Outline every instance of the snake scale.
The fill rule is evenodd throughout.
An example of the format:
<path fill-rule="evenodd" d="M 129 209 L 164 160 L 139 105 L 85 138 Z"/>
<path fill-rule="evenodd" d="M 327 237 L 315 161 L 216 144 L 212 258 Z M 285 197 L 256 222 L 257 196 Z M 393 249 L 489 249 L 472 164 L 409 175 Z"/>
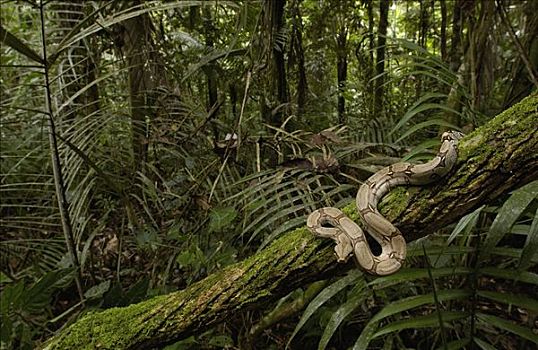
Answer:
<path fill-rule="evenodd" d="M 381 245 L 381 252 L 377 257 L 373 254 L 367 242 L 363 230 L 353 221 L 337 208 L 327 207 L 316 210 L 310 214 L 307 220 L 307 228 L 317 236 L 333 239 L 336 243 L 335 251 L 338 262 L 346 262 L 350 256 L 354 254 L 357 261 L 362 268 L 371 274 L 383 276 L 397 272 L 401 267 L 406 255 L 406 242 L 401 232 L 378 212 L 377 206 L 380 201 L 393 187 L 401 185 L 423 185 L 431 183 L 446 175 L 457 161 L 457 142 L 463 137 L 462 133 L 455 131 L 444 132 L 441 138 L 442 143 L 438 154 L 430 161 L 424 164 L 398 163 L 385 167 L 366 180 L 359 189 L 356 198 L 356 204 L 359 215 L 367 231 Z"/>

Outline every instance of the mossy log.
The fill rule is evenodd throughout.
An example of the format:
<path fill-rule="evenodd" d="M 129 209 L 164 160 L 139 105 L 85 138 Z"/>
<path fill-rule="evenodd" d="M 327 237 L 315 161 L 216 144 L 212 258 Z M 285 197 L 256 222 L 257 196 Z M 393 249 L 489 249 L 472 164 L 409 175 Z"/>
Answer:
<path fill-rule="evenodd" d="M 338 265 L 334 258 L 332 241 L 316 238 L 303 227 L 285 234 L 257 254 L 243 261 L 227 267 L 215 273 L 183 290 L 125 307 L 108 309 L 102 312 L 86 314 L 47 342 L 45 349 L 145 349 L 170 343 L 207 329 L 238 313 L 251 308 L 261 308 L 278 299 L 300 286 L 341 273 L 353 267 L 353 263 Z M 460 142 L 458 161 L 452 173 L 435 185 L 417 188 L 399 188 L 391 192 L 381 203 L 381 212 L 397 225 L 409 241 L 422 237 L 457 220 L 474 209 L 538 177 L 538 94 L 535 93 L 468 135 Z M 354 205 L 350 205 L 343 210 L 351 217 L 356 218 Z"/>

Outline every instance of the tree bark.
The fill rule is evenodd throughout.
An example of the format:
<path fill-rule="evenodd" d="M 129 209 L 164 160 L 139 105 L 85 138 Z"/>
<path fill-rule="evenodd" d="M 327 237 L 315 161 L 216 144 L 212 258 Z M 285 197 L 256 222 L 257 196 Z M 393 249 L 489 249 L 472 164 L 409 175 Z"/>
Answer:
<path fill-rule="evenodd" d="M 306 73 L 304 52 L 302 36 L 303 27 L 302 20 L 302 16 L 300 10 L 300 5 L 302 0 L 296 0 L 291 3 L 290 9 L 292 14 L 292 34 L 290 51 L 290 55 L 296 62 L 297 78 L 297 115 L 300 116 L 304 115 L 306 105 L 308 86 Z"/>
<path fill-rule="evenodd" d="M 390 0 L 380 0 L 380 15 L 378 31 L 378 38 L 376 52 L 376 77 L 375 82 L 374 105 L 374 117 L 378 117 L 383 113 L 384 93 L 384 80 L 385 54 L 386 38 L 388 23 L 388 12 L 390 5 Z"/>
<path fill-rule="evenodd" d="M 470 43 L 469 47 L 470 51 L 470 86 L 472 101 L 472 106 L 477 110 L 483 112 L 484 101 L 488 99 L 493 89 L 493 62 L 491 58 L 493 55 L 489 38 L 493 29 L 494 21 L 494 15 L 495 3 L 491 1 L 482 1 L 480 8 L 480 15 L 478 21 L 471 26 L 469 35 L 470 37 Z"/>
<path fill-rule="evenodd" d="M 282 236 L 261 252 L 243 261 L 227 267 L 183 290 L 128 306 L 85 315 L 74 324 L 63 330 L 48 342 L 46 349 L 73 349 L 88 348 L 111 349 L 143 349 L 170 343 L 207 329 L 242 311 L 261 307 L 279 299 L 297 287 L 341 273 L 351 268 L 353 264 L 336 265 L 333 253 L 333 244 L 328 240 L 318 239 L 303 227 Z M 485 125 L 466 137 L 460 142 L 458 160 L 451 174 L 432 186 L 416 188 L 399 188 L 391 192 L 381 203 L 381 212 L 390 220 L 396 223 L 409 241 L 422 237 L 457 220 L 478 207 L 536 178 L 538 173 L 538 135 L 535 131 L 535 122 L 538 115 L 538 94 L 534 94 L 502 113 Z M 357 217 L 354 205 L 350 205 L 343 210 L 353 218 Z"/>
<path fill-rule="evenodd" d="M 346 124 L 345 105 L 345 99 L 344 94 L 347 78 L 347 37 L 348 31 L 344 22 L 336 35 L 336 45 L 337 67 L 338 101 L 338 105 L 337 109 L 338 113 L 338 119 L 340 124 Z"/>
<path fill-rule="evenodd" d="M 440 42 L 440 45 L 441 57 L 444 62 L 448 61 L 447 60 L 447 37 L 446 33 L 447 25 L 447 11 L 446 0 L 440 0 L 441 16 Z"/>
<path fill-rule="evenodd" d="M 217 72 L 217 62 L 211 62 L 204 68 L 207 80 L 207 88 L 208 92 L 206 108 L 208 112 L 215 108 L 216 108 L 213 114 L 213 118 L 216 118 L 218 111 L 217 105 L 218 101 Z M 209 6 L 204 6 L 202 11 L 203 15 L 203 23 L 206 46 L 212 50 L 214 49 L 215 38 L 217 33 L 213 18 Z"/>
<path fill-rule="evenodd" d="M 512 70 L 510 80 L 510 85 L 506 93 L 503 105 L 504 108 L 508 108 L 529 94 L 537 86 L 533 83 L 532 72 L 538 72 L 538 16 L 535 15 L 538 13 L 538 1 L 528 1 L 523 4 L 524 23 L 523 36 L 521 39 L 522 52 L 514 64 Z M 508 5 L 502 2 L 498 2 L 498 12 L 504 11 L 503 7 Z M 507 17 L 506 19 L 506 26 L 510 26 Z M 523 59 L 526 55 L 527 59 Z"/>
<path fill-rule="evenodd" d="M 284 11 L 287 0 L 266 0 L 264 3 L 264 23 L 269 33 L 269 39 L 267 43 L 271 49 L 271 68 L 270 72 L 271 78 L 271 88 L 270 99 L 276 98 L 278 105 L 270 106 L 271 112 L 268 116 L 268 123 L 279 128 L 284 120 L 285 111 L 289 102 L 288 93 L 288 89 L 285 66 L 285 56 L 286 44 L 283 38 L 283 31 L 285 23 Z"/>
<path fill-rule="evenodd" d="M 123 33 L 123 38 L 126 62 L 128 68 L 129 80 L 129 92 L 131 113 L 132 147 L 135 172 L 143 170 L 143 165 L 147 159 L 148 144 L 146 135 L 147 123 L 146 118 L 149 114 L 147 107 L 148 92 L 152 87 L 151 75 L 145 66 L 149 61 L 148 57 L 152 47 L 151 30 L 151 19 L 147 13 L 140 14 L 140 16 L 128 19 L 124 23 L 125 29 Z M 140 4 L 139 0 L 134 4 Z"/>
<path fill-rule="evenodd" d="M 375 18 L 374 20 L 373 6 L 372 1 L 366 1 L 366 6 L 368 21 L 368 52 L 369 64 L 367 68 L 366 77 L 367 84 L 368 100 L 369 113 L 373 118 L 374 114 L 373 113 L 375 109 L 373 104 L 374 102 L 374 93 L 375 95 L 374 83 L 372 79 L 374 75 L 374 69 L 375 63 L 374 59 L 375 43 L 374 26 Z"/>
<path fill-rule="evenodd" d="M 450 70 L 457 75 L 457 81 L 454 82 L 449 92 L 446 103 L 449 109 L 459 112 L 461 109 L 461 99 L 458 85 L 465 85 L 465 73 L 468 68 L 464 61 L 465 53 L 462 41 L 462 37 L 464 22 L 463 14 L 466 13 L 468 15 L 473 12 L 474 4 L 474 0 L 456 0 L 453 7 L 452 28 L 451 44 L 447 59 L 449 64 Z M 447 112 L 446 118 L 452 125 L 461 126 L 461 118 L 459 114 L 451 112 Z M 441 127 L 439 133 L 446 131 L 446 127 Z"/>

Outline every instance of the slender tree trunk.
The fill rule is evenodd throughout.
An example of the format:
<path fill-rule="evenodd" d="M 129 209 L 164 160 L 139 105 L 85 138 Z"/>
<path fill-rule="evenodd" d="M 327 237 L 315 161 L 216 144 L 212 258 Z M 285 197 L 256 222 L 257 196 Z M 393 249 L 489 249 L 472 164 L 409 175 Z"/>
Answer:
<path fill-rule="evenodd" d="M 457 79 L 453 84 L 449 92 L 447 99 L 447 107 L 452 110 L 459 112 L 461 109 L 461 100 L 459 86 L 457 85 L 465 83 L 465 76 L 466 66 L 462 64 L 463 60 L 464 52 L 462 43 L 463 11 L 468 0 L 456 0 L 454 4 L 452 22 L 452 32 L 450 49 L 447 59 L 449 63 L 450 70 L 457 75 Z M 461 124 L 461 118 L 458 113 L 446 112 L 446 120 L 452 124 L 458 126 Z M 446 127 L 440 127 L 439 135 L 446 131 Z"/>
<path fill-rule="evenodd" d="M 388 12 L 390 4 L 390 0 L 381 0 L 379 3 L 380 14 L 376 54 L 376 74 L 374 100 L 374 117 L 378 117 L 384 114 L 384 82 L 385 80 L 383 75 L 385 70 L 385 64 L 386 38 L 388 23 Z"/>
<path fill-rule="evenodd" d="M 477 110 L 481 110 L 485 100 L 489 97 L 493 86 L 493 76 L 492 72 L 493 68 L 492 52 L 488 41 L 494 24 L 494 11 L 495 3 L 492 1 L 482 1 L 480 8 L 480 15 L 478 21 L 470 31 L 470 59 L 471 57 L 470 71 L 471 75 L 470 82 L 472 101 L 473 107 Z"/>
<path fill-rule="evenodd" d="M 368 101 L 370 101 L 369 106 L 369 111 L 372 117 L 374 116 L 373 111 L 375 110 L 374 105 L 374 100 L 375 88 L 374 81 L 372 81 L 374 74 L 374 69 L 375 63 L 374 58 L 375 44 L 374 25 L 375 21 L 373 11 L 373 2 L 368 0 L 366 2 L 366 6 L 368 21 L 368 34 L 369 38 L 368 41 L 369 45 L 368 50 L 369 64 L 367 72 L 367 81 Z"/>
<path fill-rule="evenodd" d="M 266 0 L 266 6 L 270 15 L 269 21 L 271 24 L 272 64 L 273 90 L 273 96 L 276 94 L 278 105 L 273 107 L 278 108 L 272 115 L 271 125 L 277 126 L 281 126 L 285 112 L 288 108 L 283 106 L 289 103 L 288 95 L 288 91 L 285 66 L 285 42 L 283 41 L 281 36 L 284 28 L 284 10 L 286 2 L 285 0 Z"/>
<path fill-rule="evenodd" d="M 296 60 L 297 72 L 297 115 L 300 116 L 304 113 L 306 102 L 308 87 L 306 74 L 304 52 L 302 38 L 302 33 L 303 29 L 302 18 L 300 10 L 300 5 L 303 0 L 294 0 L 291 7 L 292 15 L 292 38 L 290 50 Z"/>
<path fill-rule="evenodd" d="M 461 49 L 462 25 L 462 15 L 463 3 L 467 0 L 456 0 L 454 4 L 452 22 L 452 30 L 450 50 L 448 56 L 449 63 L 451 71 L 456 72 L 461 63 L 463 53 Z"/>
<path fill-rule="evenodd" d="M 279 299 L 300 286 L 344 272 L 353 267 L 353 263 L 339 265 L 335 263 L 333 245 L 327 245 L 325 240 L 317 238 L 305 229 L 298 229 L 283 235 L 266 248 L 250 258 L 225 268 L 192 285 L 184 290 L 161 296 L 123 308 L 116 308 L 86 315 L 51 339 L 45 349 L 61 349 L 98 348 L 103 349 L 146 349 L 164 345 L 203 331 L 218 324 L 243 311 L 264 306 Z M 538 135 L 534 128 L 538 106 L 538 94 L 534 94 L 498 116 L 460 142 L 458 162 L 450 175 L 432 186 L 422 187 L 415 192 L 402 188 L 394 190 L 383 201 L 381 211 L 384 216 L 396 223 L 409 241 L 420 238 L 455 221 L 479 207 L 535 179 L 538 169 Z M 343 209 L 345 213 L 356 219 L 355 208 L 353 204 Z"/>
<path fill-rule="evenodd" d="M 427 36 L 429 24 L 428 17 L 428 7 L 426 3 L 424 3 L 428 0 L 419 0 L 420 8 L 420 21 L 419 36 L 419 40 L 418 44 L 422 47 L 425 48 L 426 46 Z"/>
<path fill-rule="evenodd" d="M 426 3 L 424 3 L 428 0 L 420 0 L 420 19 L 419 38 L 418 43 L 422 48 L 426 48 L 428 28 L 429 26 L 428 15 L 429 15 L 428 11 L 428 7 Z M 417 100 L 422 94 L 422 79 L 423 81 L 422 75 L 417 75 L 416 79 L 415 92 L 415 96 Z"/>
<path fill-rule="evenodd" d="M 264 91 L 260 101 L 261 114 L 264 121 L 269 124 L 277 127 L 281 126 L 284 119 L 283 117 L 287 112 L 289 98 L 285 65 L 285 56 L 286 44 L 283 36 L 284 30 L 284 11 L 286 0 L 264 0 L 263 5 L 263 16 L 261 28 L 260 43 L 260 56 L 259 61 L 264 64 L 259 66 L 264 67 L 266 72 L 262 77 L 262 84 L 268 86 L 267 91 Z"/>
<path fill-rule="evenodd" d="M 62 168 L 57 139 L 58 131 L 57 133 L 55 115 L 53 108 L 50 73 L 48 64 L 47 44 L 45 26 L 45 10 L 43 1 L 41 1 L 39 6 L 40 12 L 41 34 L 42 54 L 44 64 L 43 69 L 43 73 L 45 93 L 45 113 L 47 117 L 49 137 L 49 143 L 55 190 L 65 243 L 69 255 L 70 263 L 75 271 L 75 282 L 81 303 L 84 303 L 85 299 L 81 275 L 81 270 L 76 242 L 73 231 L 72 222 L 69 210 L 69 204 L 66 193 L 67 189 L 62 172 Z"/>
<path fill-rule="evenodd" d="M 346 124 L 345 103 L 344 91 L 346 86 L 347 76 L 347 29 L 344 24 L 342 24 L 336 36 L 336 44 L 337 66 L 337 73 L 338 95 L 338 119 L 340 124 Z"/>
<path fill-rule="evenodd" d="M 207 102 L 207 111 L 211 110 L 217 106 L 218 95 L 217 86 L 217 82 L 216 71 L 217 67 L 215 62 L 211 62 L 211 63 L 207 65 L 205 69 L 207 80 L 207 89 L 208 93 Z M 216 29 L 214 24 L 209 6 L 203 6 L 203 23 L 206 46 L 211 49 L 215 48 L 214 47 L 214 43 L 216 34 Z M 213 118 L 217 117 L 218 110 L 213 111 Z"/>
<path fill-rule="evenodd" d="M 440 45 L 441 57 L 444 62 L 448 61 L 447 60 L 447 37 L 446 33 L 447 25 L 447 11 L 446 0 L 440 0 L 441 18 L 440 41 Z"/>

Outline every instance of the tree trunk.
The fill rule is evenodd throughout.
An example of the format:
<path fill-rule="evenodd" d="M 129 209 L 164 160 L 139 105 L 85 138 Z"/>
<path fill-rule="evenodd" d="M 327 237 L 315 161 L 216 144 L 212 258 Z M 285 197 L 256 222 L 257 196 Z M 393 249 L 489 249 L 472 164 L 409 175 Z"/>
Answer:
<path fill-rule="evenodd" d="M 447 61 L 447 38 L 446 34 L 447 22 L 447 11 L 446 0 L 440 0 L 441 16 L 440 42 L 440 45 L 441 57 L 444 63 L 445 62 Z"/>
<path fill-rule="evenodd" d="M 134 168 L 135 171 L 141 171 L 147 158 L 147 152 L 148 146 L 146 134 L 147 128 L 146 118 L 149 112 L 146 107 L 148 105 L 147 100 L 148 92 L 151 88 L 151 77 L 148 69 L 145 67 L 149 60 L 148 57 L 151 51 L 151 20 L 148 14 L 144 13 L 137 17 L 131 18 L 124 22 L 125 29 L 123 34 L 124 50 L 129 77 L 129 90 L 131 113 L 132 145 Z M 139 4 L 139 0 L 135 3 Z"/>
<path fill-rule="evenodd" d="M 215 108 L 216 108 L 218 99 L 216 63 L 217 62 L 213 61 L 207 65 L 204 70 L 206 74 L 207 80 L 207 86 L 208 92 L 207 105 L 206 107 L 208 112 Z M 203 6 L 203 23 L 206 46 L 212 50 L 214 48 L 214 44 L 216 33 L 216 29 L 213 20 L 211 12 L 209 6 Z M 218 112 L 217 108 L 213 113 L 213 117 L 211 118 L 216 118 Z"/>
<path fill-rule="evenodd" d="M 532 90 L 537 88 L 531 76 L 532 72 L 538 72 L 538 16 L 535 15 L 538 13 L 538 1 L 528 1 L 523 4 L 524 23 L 523 36 L 521 39 L 521 48 L 525 52 L 521 53 L 519 57 L 514 64 L 511 75 L 510 82 L 510 86 L 506 93 L 503 104 L 504 108 L 508 107 L 519 101 L 524 97 L 531 93 Z M 499 12 L 505 10 L 501 7 L 508 5 L 501 2 L 499 5 Z M 525 62 L 523 54 L 527 57 L 528 65 Z M 506 18 L 506 26 L 510 26 L 509 22 Z"/>
<path fill-rule="evenodd" d="M 482 1 L 480 8 L 480 15 L 478 21 L 470 29 L 470 74 L 470 85 L 472 104 L 475 110 L 483 111 L 482 107 L 490 95 L 493 88 L 493 77 L 494 63 L 491 57 L 494 56 L 489 38 L 494 24 L 494 9 L 495 3 L 491 1 Z"/>
<path fill-rule="evenodd" d="M 342 26 L 339 30 L 336 36 L 336 44 L 337 66 L 337 73 L 338 95 L 338 108 L 337 106 L 339 124 L 346 124 L 345 107 L 345 100 L 343 92 L 344 92 L 347 78 L 347 29 L 343 23 Z"/>
<path fill-rule="evenodd" d="M 378 37 L 376 53 L 376 74 L 374 100 L 374 117 L 379 117 L 383 114 L 384 94 L 384 76 L 385 54 L 386 38 L 388 23 L 388 12 L 390 4 L 390 0 L 380 0 L 380 17 L 378 31 Z"/>
<path fill-rule="evenodd" d="M 303 227 L 283 235 L 268 247 L 252 257 L 223 269 L 192 285 L 186 289 L 122 308 L 116 308 L 86 315 L 51 339 L 45 349 L 72 349 L 89 348 L 112 349 L 145 349 L 174 342 L 195 333 L 201 332 L 245 310 L 261 307 L 279 299 L 300 286 L 344 272 L 353 267 L 352 263 L 340 265 L 336 263 L 333 254 L 333 245 L 322 239 L 318 239 Z M 458 161 L 452 174 L 435 185 L 412 190 L 400 188 L 391 192 L 381 206 L 381 211 L 389 220 L 396 222 L 409 241 L 422 237 L 457 220 L 467 213 L 536 178 L 538 171 L 538 137 L 534 126 L 538 113 L 538 94 L 534 94 L 502 113 L 485 125 L 460 141 Z M 357 217 L 354 205 L 350 205 L 343 210 L 353 218 Z"/>
<path fill-rule="evenodd" d="M 461 99 L 458 84 L 465 85 L 465 78 L 464 76 L 466 68 L 465 63 L 462 64 L 464 53 L 462 42 L 462 34 L 463 20 L 462 16 L 464 8 L 465 7 L 469 9 L 475 5 L 470 3 L 474 0 L 457 0 L 454 4 L 452 22 L 452 36 L 450 50 L 447 58 L 449 65 L 451 71 L 457 74 L 457 80 L 453 84 L 447 98 L 447 107 L 452 110 L 459 112 L 461 109 Z M 447 111 L 446 120 L 450 122 L 453 125 L 459 126 L 461 123 L 461 118 L 459 114 Z M 441 127 L 439 134 L 447 130 L 445 127 Z"/>
<path fill-rule="evenodd" d="M 304 50 L 302 40 L 302 33 L 303 29 L 302 18 L 300 11 L 300 4 L 302 0 L 294 0 L 291 7 L 292 15 L 292 35 L 290 53 L 290 57 L 292 54 L 296 61 L 297 71 L 297 115 L 300 116 L 304 113 L 308 88 L 305 65 Z"/>
<path fill-rule="evenodd" d="M 372 1 L 366 0 L 366 6 L 368 21 L 368 44 L 369 42 L 368 50 L 369 64 L 366 75 L 367 77 L 367 82 L 368 102 L 369 112 L 372 117 L 374 116 L 373 112 L 375 109 L 373 105 L 375 91 L 374 87 L 374 83 L 372 79 L 374 75 L 374 67 L 375 63 L 374 58 L 375 45 L 374 24 L 375 21 L 373 11 L 373 6 Z"/>
<path fill-rule="evenodd" d="M 427 40 L 427 36 L 429 25 L 428 16 L 429 16 L 427 3 L 425 2 L 428 0 L 420 0 L 420 19 L 418 45 L 426 49 Z M 423 79 L 421 74 L 416 75 L 415 94 L 415 99 L 419 99 L 422 94 L 422 81 Z"/>
<path fill-rule="evenodd" d="M 467 0 L 456 0 L 453 7 L 452 26 L 451 44 L 448 58 L 449 62 L 450 68 L 453 72 L 457 71 L 459 66 L 460 66 L 463 55 L 461 48 L 462 24 L 462 13 L 463 3 Z"/>
<path fill-rule="evenodd" d="M 288 91 L 285 66 L 285 42 L 282 37 L 284 26 L 284 9 L 286 2 L 285 0 L 266 0 L 264 4 L 264 22 L 270 37 L 267 44 L 271 50 L 271 68 L 270 72 L 271 78 L 271 92 L 270 99 L 276 98 L 278 105 L 269 106 L 271 110 L 268 116 L 268 123 L 273 126 L 280 127 L 283 121 L 283 111 L 287 110 L 284 106 L 289 102 L 288 95 Z"/>

